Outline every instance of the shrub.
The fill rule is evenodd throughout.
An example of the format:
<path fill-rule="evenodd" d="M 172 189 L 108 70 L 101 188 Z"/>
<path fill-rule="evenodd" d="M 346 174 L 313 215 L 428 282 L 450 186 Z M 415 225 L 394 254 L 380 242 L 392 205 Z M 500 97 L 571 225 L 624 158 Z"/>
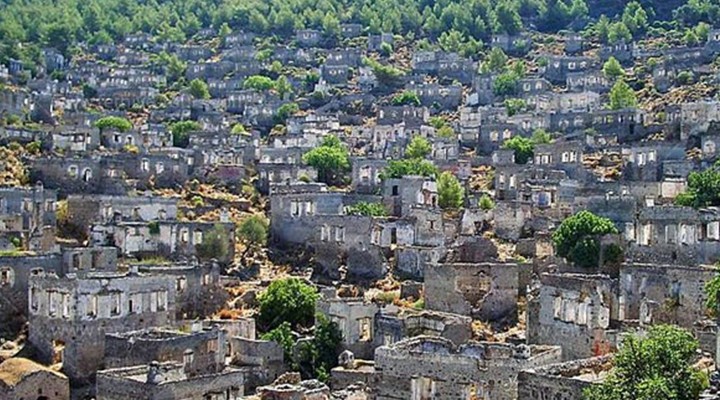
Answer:
<path fill-rule="evenodd" d="M 387 216 L 387 211 L 383 205 L 379 203 L 360 202 L 347 208 L 346 213 L 349 215 L 360 215 L 367 216 L 382 217 Z"/>
<path fill-rule="evenodd" d="M 251 245 L 258 246 L 263 246 L 267 243 L 268 229 L 268 222 L 262 215 L 253 215 L 244 219 L 240 224 L 238 228 L 238 235 L 242 240 Z"/>
<path fill-rule="evenodd" d="M 455 175 L 447 171 L 441 174 L 438 178 L 437 183 L 439 201 L 437 202 L 442 209 L 454 209 L 462 207 L 464 198 L 464 189 Z"/>
<path fill-rule="evenodd" d="M 257 319 L 258 324 L 263 331 L 270 331 L 285 322 L 289 323 L 292 329 L 311 326 L 314 320 L 315 305 L 319 295 L 313 287 L 296 278 L 287 278 L 272 282 L 266 291 L 260 294 L 258 298 L 259 304 L 259 313 Z"/>
<path fill-rule="evenodd" d="M 606 218 L 598 216 L 588 211 L 584 210 L 579 212 L 563 221 L 552 236 L 556 251 L 558 255 L 565 258 L 579 266 L 589 268 L 598 266 L 600 255 L 600 247 L 598 241 L 599 237 L 606 234 L 616 234 L 618 232 L 612 221 Z"/>

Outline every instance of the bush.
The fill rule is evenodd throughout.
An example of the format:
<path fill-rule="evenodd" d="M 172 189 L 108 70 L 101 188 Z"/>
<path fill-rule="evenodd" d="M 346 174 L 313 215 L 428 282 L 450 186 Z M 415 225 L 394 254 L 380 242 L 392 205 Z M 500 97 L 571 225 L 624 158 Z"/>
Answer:
<path fill-rule="evenodd" d="M 525 164 L 534 157 L 534 142 L 530 139 L 518 136 L 514 136 L 503 143 L 503 148 L 510 149 L 514 150 L 515 160 L 515 164 Z"/>
<path fill-rule="evenodd" d="M 485 194 L 479 199 L 478 204 L 479 208 L 483 210 L 487 211 L 491 210 L 495 208 L 495 204 L 493 200 L 486 194 Z"/>
<path fill-rule="evenodd" d="M 284 322 L 277 327 L 264 334 L 260 337 L 262 340 L 273 341 L 279 344 L 283 350 L 285 363 L 290 363 L 292 359 L 292 352 L 295 341 L 295 336 L 291 329 L 291 325 L 287 322 Z"/>
<path fill-rule="evenodd" d="M 456 177 L 451 172 L 445 171 L 438 177 L 437 184 L 439 201 L 437 202 L 442 209 L 454 209 L 462 207 L 464 198 L 464 189 Z"/>
<path fill-rule="evenodd" d="M 527 108 L 527 104 L 524 99 L 516 98 L 512 98 L 504 100 L 504 105 L 506 109 L 508 116 L 513 116 L 517 114 L 526 110 Z"/>
<path fill-rule="evenodd" d="M 378 217 L 382 217 L 387 216 L 387 211 L 383 205 L 379 203 L 360 202 L 347 208 L 346 213 L 349 215 L 357 215 Z"/>
<path fill-rule="evenodd" d="M 329 185 L 337 185 L 342 184 L 346 173 L 351 169 L 349 153 L 336 136 L 329 135 L 325 137 L 321 146 L 313 149 L 303 155 L 303 162 L 310 166 L 315 167 L 318 171 L 318 180 Z"/>
<path fill-rule="evenodd" d="M 650 328 L 646 335 L 631 334 L 624 338 L 622 345 L 613 360 L 613 368 L 606 379 L 601 383 L 589 385 L 583 393 L 583 400 L 667 399 L 684 400 L 694 400 L 699 398 L 700 394 L 708 385 L 708 378 L 705 373 L 694 368 L 699 346 L 697 341 L 690 332 L 676 326 L 658 325 Z"/>
<path fill-rule="evenodd" d="M 199 79 L 195 79 L 190 82 L 189 88 L 189 92 L 194 98 L 199 99 L 209 99 L 210 97 L 208 86 L 205 82 Z"/>
<path fill-rule="evenodd" d="M 603 74 L 607 77 L 613 79 L 621 78 L 626 74 L 623 68 L 616 58 L 611 56 L 603 65 Z"/>
<path fill-rule="evenodd" d="M 201 127 L 199 123 L 195 121 L 181 121 L 173 123 L 168 127 L 173 137 L 173 146 L 177 147 L 186 148 L 189 144 L 189 136 L 190 132 L 197 131 L 201 129 Z"/>
<path fill-rule="evenodd" d="M 441 127 L 437 130 L 436 135 L 441 138 L 452 138 L 456 137 L 456 133 L 455 132 L 450 126 L 446 125 Z"/>
<path fill-rule="evenodd" d="M 402 105 L 409 105 L 420 106 L 421 102 L 418 96 L 415 92 L 406 90 L 399 94 L 393 97 L 392 104 L 397 106 Z"/>
<path fill-rule="evenodd" d="M 579 266 L 588 268 L 597 267 L 599 263 L 600 253 L 600 247 L 598 241 L 599 237 L 606 234 L 617 234 L 618 232 L 612 221 L 606 218 L 598 216 L 586 210 L 579 212 L 563 221 L 552 236 L 556 251 L 558 255 L 565 258 Z"/>
<path fill-rule="evenodd" d="M 421 136 L 414 136 L 411 140 L 407 147 L 405 151 L 405 158 L 413 159 L 414 158 L 422 159 L 426 157 L 431 153 L 432 149 L 431 145 L 428 140 Z"/>
<path fill-rule="evenodd" d="M 341 350 L 342 334 L 337 324 L 323 315 L 317 314 L 313 339 L 308 342 L 304 342 L 299 349 L 299 356 L 297 362 L 301 374 L 304 379 L 315 378 L 322 381 L 327 381 L 329 378 L 329 371 L 338 365 L 338 357 Z"/>
<path fill-rule="evenodd" d="M 383 179 L 392 178 L 401 178 L 405 176 L 415 175 L 420 176 L 433 176 L 437 174 L 437 167 L 430 162 L 431 161 L 414 158 L 416 159 L 390 160 L 387 167 L 383 170 L 382 177 Z"/>
<path fill-rule="evenodd" d="M 268 228 L 268 222 L 262 215 L 252 215 L 252 216 L 245 218 L 240 224 L 237 232 L 239 237 L 248 244 L 255 246 L 263 246 L 267 244 Z"/>
<path fill-rule="evenodd" d="M 259 304 L 259 311 L 257 319 L 258 324 L 262 331 L 270 331 L 285 322 L 289 323 L 293 330 L 303 327 L 310 327 L 314 320 L 315 305 L 319 295 L 313 287 L 296 278 L 287 278 L 272 282 L 266 291 L 260 294 L 258 298 Z"/>
<path fill-rule="evenodd" d="M 95 126 L 102 131 L 109 129 L 114 129 L 120 132 L 126 132 L 132 129 L 132 123 L 128 120 L 124 118 L 112 116 L 104 117 L 100 119 L 95 122 Z"/>
<path fill-rule="evenodd" d="M 713 206 L 720 206 L 720 167 L 716 166 L 712 166 L 705 170 L 700 172 L 691 172 L 688 177 L 687 190 L 676 197 L 675 204 L 697 208 Z"/>
<path fill-rule="evenodd" d="M 235 245 L 231 241 L 231 239 L 226 230 L 222 225 L 217 224 L 209 231 L 204 233 L 202 243 L 196 245 L 196 249 L 199 257 L 206 260 L 213 259 L 217 259 L 220 263 L 226 264 L 231 261 L 230 258 L 232 246 Z"/>
<path fill-rule="evenodd" d="M 513 72 L 506 72 L 495 78 L 492 85 L 493 93 L 497 96 L 508 96 L 517 94 L 519 81 L 520 78 Z"/>

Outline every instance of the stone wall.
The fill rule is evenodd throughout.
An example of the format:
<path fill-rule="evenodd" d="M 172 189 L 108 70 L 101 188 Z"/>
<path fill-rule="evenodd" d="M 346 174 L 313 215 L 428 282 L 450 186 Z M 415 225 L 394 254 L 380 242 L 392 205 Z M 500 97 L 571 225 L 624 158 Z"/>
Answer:
<path fill-rule="evenodd" d="M 429 265 L 425 271 L 425 291 L 424 296 L 427 309 L 459 314 L 487 321 L 493 321 L 508 317 L 516 317 L 519 288 L 519 272 L 517 264 L 507 263 L 480 263 L 476 264 L 441 264 Z"/>
<path fill-rule="evenodd" d="M 427 337 L 418 337 L 377 349 L 375 355 L 375 369 L 379 379 L 375 392 L 378 400 L 412 399 L 422 395 L 451 400 L 467 399 L 473 396 L 501 400 L 517 399 L 517 375 L 523 369 L 537 367 L 559 361 L 561 351 L 559 347 L 532 348 L 524 345 L 515 346 L 506 344 L 488 343 L 472 343 L 457 347 L 446 339 Z"/>
<path fill-rule="evenodd" d="M 611 355 L 579 360 L 521 371 L 518 377 L 518 400 L 574 400 L 581 399 L 583 390 L 592 384 L 591 379 L 601 372 L 606 371 L 611 367 Z M 585 380 L 579 376 L 591 373 Z"/>

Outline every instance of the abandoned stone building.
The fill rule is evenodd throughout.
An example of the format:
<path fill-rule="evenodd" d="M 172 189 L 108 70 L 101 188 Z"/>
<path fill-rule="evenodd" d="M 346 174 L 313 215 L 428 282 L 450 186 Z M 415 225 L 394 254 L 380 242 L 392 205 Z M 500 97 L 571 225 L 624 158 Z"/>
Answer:
<path fill-rule="evenodd" d="M 151 326 L 163 326 L 171 324 L 175 318 L 175 280 L 171 277 L 110 273 L 100 273 L 84 278 L 61 278 L 48 274 L 38 274 L 31 277 L 29 285 L 30 329 L 28 342 L 36 350 L 39 360 L 47 364 L 62 363 L 62 369 L 75 385 L 84 385 L 91 381 L 103 360 L 106 333 L 132 331 Z"/>
<path fill-rule="evenodd" d="M 427 265 L 424 272 L 425 285 L 424 296 L 426 306 L 429 310 L 433 310 L 464 315 L 487 321 L 493 321 L 512 316 L 517 310 L 517 303 L 519 295 L 519 279 L 520 275 L 518 265 L 509 263 L 481 263 L 477 264 L 449 263 Z"/>
<path fill-rule="evenodd" d="M 618 320 L 619 301 L 617 297 L 617 280 L 604 276 L 563 273 L 552 274 L 546 273 L 541 275 L 539 289 L 529 293 L 527 315 L 527 342 L 533 344 L 552 344 L 562 346 L 564 360 L 584 358 L 606 354 L 612 351 L 617 342 L 617 328 L 613 326 L 613 322 Z"/>
<path fill-rule="evenodd" d="M 44 189 L 43 185 L 40 183 L 30 188 L 0 188 L 0 250 L 12 250 L 53 251 L 55 246 L 56 207 L 57 196 L 56 191 Z"/>
<path fill-rule="evenodd" d="M 187 354 L 185 363 L 169 362 L 163 363 L 155 362 L 145 365 L 99 371 L 97 377 L 97 400 L 143 399 L 150 400 L 169 399 L 173 400 L 188 399 L 198 400 L 211 398 L 221 400 L 235 400 L 244 395 L 244 372 L 239 369 L 227 367 L 221 371 L 210 374 L 195 373 L 187 366 L 192 364 L 193 354 Z"/>
<path fill-rule="evenodd" d="M 18 357 L 8 359 L 0 363 L 0 397 L 4 399 L 13 400 L 35 399 L 40 400 L 70 400 L 70 386 L 67 377 L 49 368 L 28 359 Z"/>
<path fill-rule="evenodd" d="M 518 398 L 525 400 L 564 399 L 582 399 L 584 389 L 602 379 L 604 373 L 610 370 L 611 366 L 612 356 L 598 356 L 598 357 L 576 360 L 528 369 L 521 372 L 518 377 Z"/>
<path fill-rule="evenodd" d="M 458 346 L 446 339 L 436 337 L 421 336 L 396 343 L 392 345 L 379 347 L 375 353 L 375 362 L 370 371 L 376 399 L 423 399 L 428 398 L 461 399 L 467 398 L 512 399 L 517 398 L 517 377 L 521 370 L 545 365 L 557 362 L 561 359 L 561 350 L 559 346 L 533 346 L 478 342 L 472 342 Z M 352 368 L 340 367 L 333 370 L 333 376 L 343 372 L 349 375 L 358 375 L 367 374 L 367 367 L 360 366 L 356 371 Z"/>

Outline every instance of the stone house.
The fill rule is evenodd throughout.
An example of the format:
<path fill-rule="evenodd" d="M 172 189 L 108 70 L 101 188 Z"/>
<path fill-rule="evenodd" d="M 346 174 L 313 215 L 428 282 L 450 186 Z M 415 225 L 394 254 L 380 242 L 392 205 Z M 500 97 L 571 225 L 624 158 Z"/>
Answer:
<path fill-rule="evenodd" d="M 529 344 L 539 343 L 563 346 L 563 360 L 569 360 L 607 354 L 613 350 L 616 344 L 617 333 L 613 331 L 613 322 L 618 320 L 619 302 L 616 295 L 617 281 L 607 276 L 563 273 L 551 274 L 545 273 L 540 276 L 540 288 L 528 301 L 527 324 L 527 340 Z"/>
<path fill-rule="evenodd" d="M 578 141 L 566 141 L 562 142 L 556 142 L 549 144 L 539 144 L 535 146 L 533 165 L 543 168 L 550 168 L 564 171 L 570 179 L 580 179 L 585 171 L 582 165 L 583 151 L 583 144 Z"/>
<path fill-rule="evenodd" d="M 641 263 L 692 265 L 699 263 L 708 264 L 716 263 L 720 244 L 720 215 L 716 208 L 696 209 L 685 207 L 667 205 L 641 208 L 633 225 L 628 224 L 624 230 L 625 238 L 629 243 L 626 257 L 631 261 Z"/>
<path fill-rule="evenodd" d="M 546 56 L 547 64 L 543 67 L 541 67 L 541 72 L 542 76 L 554 84 L 563 84 L 566 82 L 568 74 L 576 72 L 584 72 L 589 70 L 594 67 L 594 61 L 592 58 L 579 56 Z"/>
<path fill-rule="evenodd" d="M 704 287 L 717 273 L 714 267 L 708 266 L 691 266 L 643 264 L 626 264 L 621 267 L 619 283 L 619 317 L 623 320 L 637 320 L 644 325 L 649 325 L 665 323 L 678 325 L 689 330 L 693 330 L 699 322 L 707 319 L 707 310 L 705 306 L 706 297 Z M 706 350 L 714 352 L 716 347 Z"/>
<path fill-rule="evenodd" d="M 425 284 L 424 297 L 427 309 L 469 316 L 486 321 L 494 321 L 513 316 L 517 311 L 517 302 L 519 295 L 519 270 L 517 264 L 484 262 L 477 264 L 453 263 L 434 264 L 426 266 L 424 273 Z"/>
<path fill-rule="evenodd" d="M 558 362 L 561 356 L 560 346 L 542 347 L 481 342 L 457 346 L 447 339 L 435 337 L 420 336 L 387 346 L 379 347 L 375 353 L 374 371 L 378 379 L 375 391 L 377 400 L 444 398 L 449 399 L 472 398 L 486 398 L 502 400 L 517 399 L 517 375 L 521 370 Z"/>
<path fill-rule="evenodd" d="M 622 64 L 627 65 L 632 63 L 634 59 L 635 44 L 632 41 L 628 42 L 623 41 L 616 43 L 602 46 L 599 52 L 599 56 L 602 62 L 607 61 L 610 57 L 614 57 L 616 59 Z"/>
<path fill-rule="evenodd" d="M 477 140 L 476 150 L 477 154 L 487 156 L 491 155 L 493 151 L 500 149 L 503 143 L 514 136 L 521 134 L 521 129 L 517 125 L 509 123 L 488 123 L 480 125 L 479 129 L 479 133 Z"/>
<path fill-rule="evenodd" d="M 429 120 L 429 109 L 426 107 L 400 106 L 383 106 L 378 108 L 377 121 L 377 125 L 392 125 L 404 123 L 405 127 L 418 127 Z"/>
<path fill-rule="evenodd" d="M 455 110 L 461 103 L 463 99 L 462 85 L 453 85 L 445 86 L 437 84 L 410 84 L 406 86 L 406 90 L 416 93 L 423 106 L 437 108 L 444 110 Z"/>
<path fill-rule="evenodd" d="M 182 45 L 175 48 L 175 53 L 181 60 L 185 61 L 196 62 L 210 58 L 212 55 L 211 49 L 206 46 L 196 45 Z"/>
<path fill-rule="evenodd" d="M 361 24 L 347 23 L 340 25 L 341 35 L 345 38 L 354 38 L 360 36 L 362 33 L 363 28 Z"/>
<path fill-rule="evenodd" d="M 318 46 L 322 38 L 322 33 L 319 31 L 311 29 L 303 29 L 297 31 L 295 37 L 296 42 L 301 46 L 306 47 L 313 47 Z"/>
<path fill-rule="evenodd" d="M 14 142 L 21 144 L 27 144 L 36 141 L 40 142 L 47 139 L 47 137 L 45 133 L 38 130 L 21 127 L 0 127 L 0 143 L 4 145 Z"/>
<path fill-rule="evenodd" d="M 53 129 L 51 139 L 53 150 L 73 152 L 87 152 L 95 150 L 100 146 L 100 139 L 99 130 L 91 127 L 77 126 L 58 126 Z"/>
<path fill-rule="evenodd" d="M 261 163 L 256 164 L 258 175 L 258 180 L 255 185 L 261 193 L 269 193 L 274 185 L 287 185 L 300 182 L 317 180 L 317 170 L 313 167 L 299 164 L 277 163 Z"/>
<path fill-rule="evenodd" d="M 549 365 L 525 370 L 518 375 L 518 398 L 525 400 L 566 399 L 581 399 L 585 389 L 602 378 L 612 367 L 612 356 L 599 356 Z"/>
<path fill-rule="evenodd" d="M 374 332 L 374 338 L 375 346 L 390 346 L 395 343 L 417 336 L 427 336 L 440 337 L 451 341 L 456 345 L 466 344 L 472 338 L 471 317 L 435 311 L 413 311 L 400 309 L 394 306 L 386 306 L 375 315 Z"/>
<path fill-rule="evenodd" d="M 623 157 L 624 164 L 622 174 L 623 179 L 631 181 L 635 180 L 644 181 L 661 181 L 663 178 L 662 166 L 665 161 L 681 161 L 685 159 L 685 146 L 678 143 L 670 143 L 662 141 L 657 143 L 649 142 L 629 147 L 625 147 L 621 150 Z"/>
<path fill-rule="evenodd" d="M 163 326 L 173 322 L 175 314 L 174 279 L 160 276 L 141 276 L 133 273 L 123 274 L 102 273 L 81 278 L 60 278 L 56 276 L 39 274 L 30 278 L 29 300 L 30 306 L 30 332 L 28 341 L 37 352 L 39 359 L 45 363 L 61 362 L 64 371 L 74 384 L 86 385 L 102 364 L 106 333 L 131 331 L 153 326 Z"/>
<path fill-rule="evenodd" d="M 51 251 L 55 245 L 56 210 L 57 192 L 53 190 L 45 190 L 41 183 L 29 188 L 0 188 L 0 248 L 12 250 L 16 248 L 35 251 Z"/>
<path fill-rule="evenodd" d="M 228 254 L 216 256 L 223 257 L 222 262 L 227 262 L 233 260 L 234 246 L 234 223 L 228 223 L 162 220 L 150 223 L 146 222 L 119 222 L 112 225 L 95 225 L 91 227 L 91 236 L 94 244 L 112 244 L 118 247 L 120 252 L 125 256 L 159 255 L 165 257 L 196 256 L 199 252 L 199 246 L 203 244 L 205 236 L 217 227 L 225 231 L 228 242 Z"/>
<path fill-rule="evenodd" d="M 700 134 L 707 131 L 710 123 L 720 121 L 720 102 L 716 101 L 703 101 L 705 102 L 684 103 L 681 105 L 680 118 L 680 139 L 685 140 L 692 135 L 696 134 Z"/>
<path fill-rule="evenodd" d="M 367 303 L 361 298 L 341 298 L 334 295 L 330 296 L 326 296 L 317 302 L 316 308 L 316 312 L 327 317 L 333 322 L 337 323 L 343 337 L 342 343 L 343 349 L 351 351 L 356 357 L 364 359 L 372 358 L 375 348 L 374 344 L 376 335 L 375 332 L 375 317 L 379 310 L 379 306 L 374 303 Z"/>
<path fill-rule="evenodd" d="M 202 375 L 216 373 L 225 368 L 228 345 L 226 333 L 217 326 L 211 328 L 189 333 L 174 330 L 159 328 L 152 328 L 122 333 L 109 333 L 105 335 L 105 348 L 103 369 L 112 369 L 142 365 L 147 365 L 154 361 L 163 362 L 183 362 L 188 359 L 188 363 L 184 367 L 186 372 Z"/>
<path fill-rule="evenodd" d="M 221 60 L 219 61 L 211 61 L 189 65 L 186 71 L 186 79 L 190 80 L 197 79 L 209 80 L 210 79 L 221 79 L 235 70 L 235 65 L 232 61 Z"/>
<path fill-rule="evenodd" d="M 370 34 L 368 37 L 368 51 L 380 51 L 382 48 L 382 44 L 386 43 L 391 46 L 395 45 L 394 44 L 394 37 L 392 33 L 383 33 L 379 34 Z"/>
<path fill-rule="evenodd" d="M 93 224 L 107 224 L 112 222 L 129 221 L 144 221 L 173 220 L 177 218 L 178 203 L 177 199 L 164 198 L 151 196 L 117 196 L 82 194 L 74 194 L 67 197 L 68 214 L 76 225 L 87 228 Z"/>
<path fill-rule="evenodd" d="M 441 53 L 438 58 L 437 65 L 437 76 L 442 79 L 451 80 L 456 80 L 463 84 L 471 84 L 474 76 L 477 70 L 476 63 L 469 59 L 461 57 L 455 53 Z"/>
<path fill-rule="evenodd" d="M 70 400 L 70 389 L 67 377 L 47 367 L 25 358 L 10 358 L 0 363 L 0 397 L 4 399 L 12 400 L 16 399 L 20 400 L 27 399 L 50 400 Z"/>
<path fill-rule="evenodd" d="M 374 194 L 383 188 L 383 182 L 381 178 L 381 174 L 388 164 L 387 159 L 354 158 L 351 160 L 352 168 L 351 180 L 353 192 L 364 194 Z"/>
<path fill-rule="evenodd" d="M 329 84 L 334 85 L 338 85 L 345 84 L 348 82 L 350 75 L 350 67 L 347 65 L 329 65 L 325 64 L 321 69 L 321 76 L 324 81 Z"/>
<path fill-rule="evenodd" d="M 576 55 L 583 52 L 586 46 L 584 39 L 580 33 L 572 32 L 568 32 L 564 37 L 564 51 L 566 55 Z"/>
<path fill-rule="evenodd" d="M 183 400 L 187 399 L 196 400 L 212 399 L 217 400 L 236 400 L 245 394 L 244 385 L 246 371 L 239 369 L 228 367 L 216 373 L 204 374 L 195 373 L 188 371 L 187 366 L 193 358 L 189 353 L 184 363 L 171 362 L 164 363 L 152 362 L 147 365 L 105 370 L 98 372 L 97 381 L 97 400 L 119 400 L 123 399 L 154 400 L 166 399 L 171 400 Z"/>
<path fill-rule="evenodd" d="M 236 31 L 224 37 L 222 42 L 223 46 L 227 48 L 235 46 L 247 45 L 252 44 L 254 39 L 256 36 L 253 32 Z"/>
<path fill-rule="evenodd" d="M 490 46 L 493 48 L 500 48 L 506 53 L 514 55 L 525 55 L 532 47 L 532 40 L 530 36 L 523 33 L 511 35 L 504 33 L 499 33 L 492 35 Z"/>

